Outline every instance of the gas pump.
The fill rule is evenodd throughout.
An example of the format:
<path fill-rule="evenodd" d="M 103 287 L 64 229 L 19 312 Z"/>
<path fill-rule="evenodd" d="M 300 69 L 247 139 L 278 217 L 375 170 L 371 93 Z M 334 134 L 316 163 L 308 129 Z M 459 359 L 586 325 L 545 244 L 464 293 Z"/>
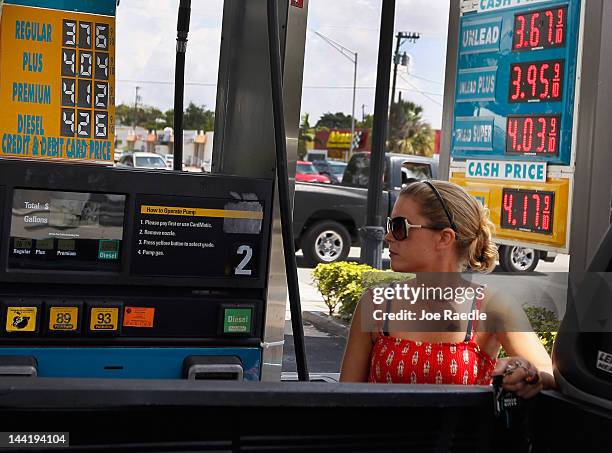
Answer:
<path fill-rule="evenodd" d="M 3 135 L 3 157 L 19 157 L 28 159 L 2 159 L 0 166 L 0 307 L 0 375 L 75 378 L 197 379 L 253 380 L 280 379 L 286 294 L 284 265 L 269 249 L 281 246 L 278 225 L 281 211 L 274 183 L 278 142 L 285 139 L 278 122 L 284 111 L 274 108 L 269 68 L 263 64 L 258 93 L 265 101 L 257 123 L 261 146 L 231 145 L 231 136 L 238 135 L 224 110 L 216 119 L 220 146 L 215 150 L 215 174 L 115 169 L 94 163 L 67 163 L 68 158 L 112 162 L 114 123 L 114 27 L 115 1 L 91 2 L 5 1 L 2 13 L 2 81 L 0 92 L 3 108 L 0 130 Z M 291 20 L 294 43 L 287 49 L 286 36 L 282 36 L 283 52 L 305 46 L 305 6 L 279 6 L 285 32 Z M 243 8 L 247 16 L 265 10 L 265 3 L 224 2 L 224 34 Z M 218 104 L 228 108 L 227 100 L 236 93 L 225 91 L 224 66 L 233 49 L 222 48 L 222 66 Z M 7 59 L 15 50 L 29 56 L 28 45 L 39 63 L 34 75 L 21 59 Z M 241 106 L 251 120 L 262 107 L 260 100 Z M 283 73 L 285 79 L 301 85 L 301 68 Z M 300 107 L 290 103 L 285 115 L 290 116 L 297 127 Z M 281 38 L 276 47 L 261 39 L 259 51 L 280 51 Z M 185 27 L 185 5 L 182 1 L 179 27 Z M 284 201 L 288 204 L 288 188 L 280 187 Z M 18 83 L 36 77 L 40 83 Z M 63 162 L 42 161 L 51 156 Z M 294 322 L 301 323 L 298 309 Z M 250 17 L 266 21 L 267 16 Z"/>

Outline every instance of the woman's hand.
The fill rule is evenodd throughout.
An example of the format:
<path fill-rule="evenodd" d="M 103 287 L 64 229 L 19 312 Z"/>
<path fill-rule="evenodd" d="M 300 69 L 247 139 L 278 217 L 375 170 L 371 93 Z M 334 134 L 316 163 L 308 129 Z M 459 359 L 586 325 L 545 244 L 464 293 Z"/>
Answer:
<path fill-rule="evenodd" d="M 516 356 L 507 358 L 499 359 L 493 372 L 493 376 L 504 375 L 503 384 L 504 389 L 515 393 L 520 397 L 526 399 L 531 398 L 544 389 L 548 380 L 548 374 L 541 373 L 536 367 L 527 360 L 521 357 Z"/>

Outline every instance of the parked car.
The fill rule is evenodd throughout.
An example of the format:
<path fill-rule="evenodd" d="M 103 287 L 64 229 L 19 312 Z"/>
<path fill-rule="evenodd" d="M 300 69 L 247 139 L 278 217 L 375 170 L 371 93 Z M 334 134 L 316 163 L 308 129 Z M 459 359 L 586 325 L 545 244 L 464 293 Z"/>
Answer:
<path fill-rule="evenodd" d="M 331 181 L 332 183 L 337 184 L 341 183 L 344 175 L 345 170 L 348 164 L 344 162 L 331 160 L 314 160 L 312 162 L 315 167 L 321 175 L 327 176 Z"/>
<path fill-rule="evenodd" d="M 313 163 L 304 161 L 298 161 L 296 171 L 296 181 L 303 182 L 309 182 L 330 183 L 331 181 L 329 177 L 319 174 L 319 173 Z"/>
<path fill-rule="evenodd" d="M 128 154 L 124 154 L 116 165 L 119 167 L 126 167 L 140 169 L 168 169 L 166 162 L 162 156 L 154 153 L 138 152 Z"/>

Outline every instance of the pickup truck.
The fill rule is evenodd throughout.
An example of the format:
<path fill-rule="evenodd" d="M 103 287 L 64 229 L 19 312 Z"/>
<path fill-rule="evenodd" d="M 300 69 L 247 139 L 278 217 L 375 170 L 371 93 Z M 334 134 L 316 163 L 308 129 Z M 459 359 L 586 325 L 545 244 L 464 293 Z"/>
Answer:
<path fill-rule="evenodd" d="M 296 241 L 296 250 L 302 250 L 307 265 L 313 266 L 319 263 L 327 263 L 346 259 L 352 246 L 359 246 L 359 230 L 365 223 L 370 161 L 370 152 L 360 152 L 354 154 L 350 160 L 340 184 L 324 184 L 296 182 L 294 208 L 294 234 Z M 385 167 L 383 181 L 383 196 L 380 215 L 384 220 L 389 215 L 402 186 L 414 180 L 438 179 L 438 163 L 437 159 L 408 155 L 387 153 L 385 157 Z M 529 272 L 535 269 L 540 259 L 553 262 L 555 256 L 544 251 L 516 246 L 499 245 L 500 265 L 505 272 Z"/>

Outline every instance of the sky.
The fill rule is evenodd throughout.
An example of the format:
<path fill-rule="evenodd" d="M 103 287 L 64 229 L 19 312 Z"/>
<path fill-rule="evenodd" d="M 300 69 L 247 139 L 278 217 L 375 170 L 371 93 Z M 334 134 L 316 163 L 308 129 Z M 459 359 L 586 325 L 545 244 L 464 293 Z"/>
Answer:
<path fill-rule="evenodd" d="M 351 113 L 352 105 L 353 64 L 317 35 L 315 30 L 358 54 L 358 68 L 356 106 L 356 118 L 361 119 L 363 112 L 372 114 L 374 107 L 380 16 L 382 0 L 310 0 L 309 5 L 301 113 L 309 113 L 312 125 L 324 112 L 338 112 Z M 134 103 L 135 87 L 139 87 L 140 103 L 165 110 L 173 107 L 176 28 L 178 0 L 122 0 L 117 12 L 116 78 L 116 103 Z M 410 67 L 399 66 L 397 85 L 404 98 L 424 106 L 424 118 L 438 129 L 441 124 L 449 4 L 450 0 L 396 0 L 396 32 L 419 32 L 422 38 L 415 43 L 404 42 L 401 50 L 410 56 Z M 223 0 L 194 0 L 192 4 L 192 14 L 187 55 L 185 100 L 214 110 L 222 20 Z"/>

